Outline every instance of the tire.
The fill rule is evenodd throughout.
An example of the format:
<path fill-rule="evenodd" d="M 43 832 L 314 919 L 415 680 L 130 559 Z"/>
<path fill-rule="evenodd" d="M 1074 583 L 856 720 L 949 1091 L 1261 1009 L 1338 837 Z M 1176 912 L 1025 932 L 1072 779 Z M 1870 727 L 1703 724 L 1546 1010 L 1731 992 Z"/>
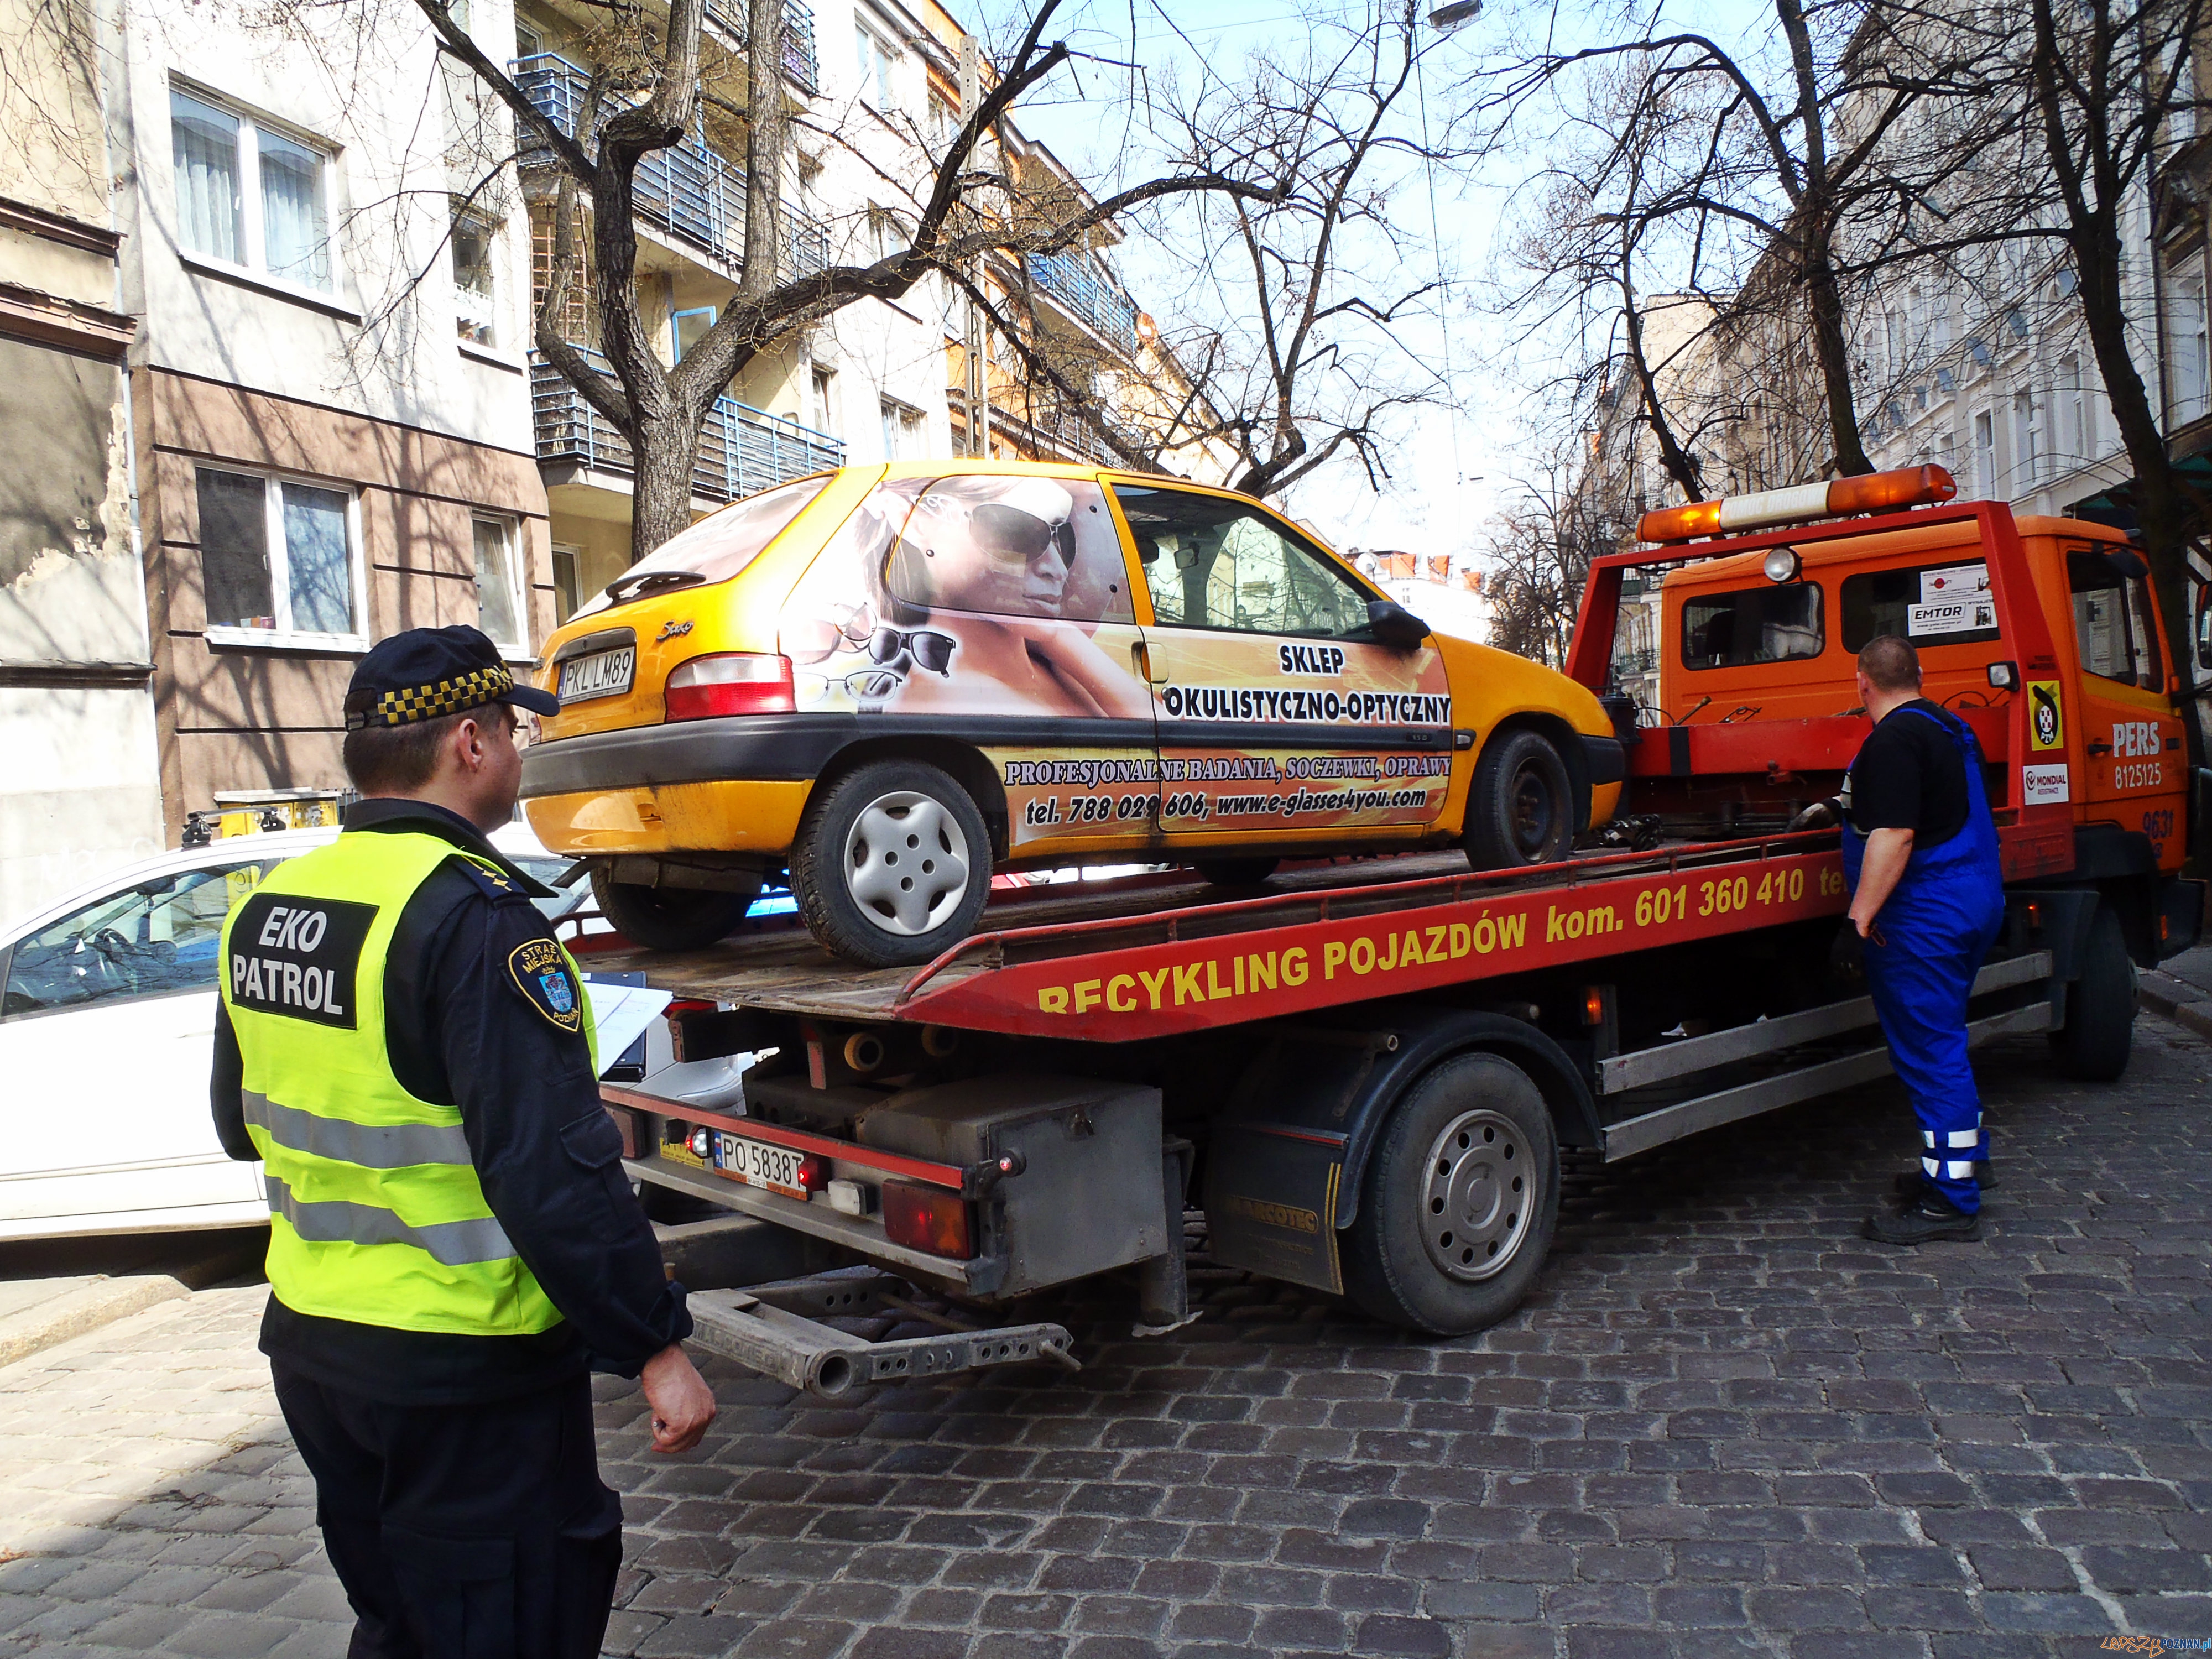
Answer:
<path fill-rule="evenodd" d="M 2132 1027 L 2137 1004 L 2137 981 L 2118 916 L 2108 904 L 2100 904 L 2093 917 L 2079 980 L 2068 988 L 2066 1023 L 2049 1037 L 2056 1061 L 2063 1074 L 2076 1079 L 2106 1082 L 2120 1078 L 2130 1057 Z"/>
<path fill-rule="evenodd" d="M 1369 1159 L 1343 1257 L 1346 1292 L 1357 1305 L 1377 1320 L 1440 1335 L 1459 1336 L 1485 1328 L 1510 1315 L 1527 1296 L 1542 1267 L 1556 1229 L 1559 1188 L 1559 1150 L 1549 1109 L 1532 1081 L 1517 1067 L 1496 1055 L 1473 1054 L 1446 1060 L 1420 1078 L 1395 1107 Z"/>
<path fill-rule="evenodd" d="M 743 921 L 757 893 L 742 893 L 678 888 L 655 888 L 613 881 L 603 864 L 594 864 L 590 877 L 594 898 L 602 915 L 619 933 L 643 948 L 674 952 L 704 948 L 727 935 Z"/>
<path fill-rule="evenodd" d="M 988 898 L 992 872 L 992 846 L 981 813 L 963 787 L 939 767 L 915 761 L 883 760 L 863 764 L 820 790 L 806 809 L 791 859 L 792 884 L 802 916 L 812 936 L 834 955 L 871 968 L 925 963 L 969 933 Z"/>
<path fill-rule="evenodd" d="M 1194 861 L 1192 867 L 1211 884 L 1225 888 L 1255 887 L 1265 882 L 1277 869 L 1280 860 L 1270 857 L 1245 857 L 1242 858 L 1215 858 Z"/>
<path fill-rule="evenodd" d="M 1534 732 L 1517 729 L 1494 738 L 1480 757 L 1469 793 L 1462 843 L 1471 866 L 1479 870 L 1512 868 L 1556 862 L 1566 857 L 1577 829 L 1571 785 L 1565 764 L 1551 742 Z"/>

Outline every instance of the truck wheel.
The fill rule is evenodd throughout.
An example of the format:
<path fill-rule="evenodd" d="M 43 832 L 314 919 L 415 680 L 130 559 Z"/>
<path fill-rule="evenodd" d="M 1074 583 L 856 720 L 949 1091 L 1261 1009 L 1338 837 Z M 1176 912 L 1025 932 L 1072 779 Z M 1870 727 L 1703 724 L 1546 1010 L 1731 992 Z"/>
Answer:
<path fill-rule="evenodd" d="M 1194 861 L 1192 867 L 1211 884 L 1229 888 L 1253 887 L 1264 883 L 1278 866 L 1279 860 L 1274 858 L 1249 857 L 1207 859 Z"/>
<path fill-rule="evenodd" d="M 2118 916 L 2109 905 L 2100 905 L 2093 917 L 2079 980 L 2068 988 L 2066 1023 L 2049 1038 L 2059 1068 L 2068 1077 L 2084 1080 L 2112 1081 L 2123 1075 L 2130 1056 L 2132 1026 L 2137 1006 L 2137 981 Z"/>
<path fill-rule="evenodd" d="M 992 871 L 991 845 L 981 812 L 958 783 L 934 765 L 915 761 L 884 760 L 866 763 L 833 782 L 808 805 L 791 858 L 792 885 L 805 924 L 817 940 L 836 956 L 868 966 L 911 965 L 927 962 L 969 933 L 988 897 Z"/>
<path fill-rule="evenodd" d="M 756 894 L 675 888 L 658 888 L 613 881 L 605 864 L 594 863 L 590 876 L 592 892 L 600 912 L 615 929 L 640 946 L 656 951 L 678 951 L 702 948 L 726 936 L 743 921 Z"/>
<path fill-rule="evenodd" d="M 1469 793 L 1462 843 L 1471 866 L 1480 871 L 1553 863 L 1566 857 L 1577 830 L 1572 790 L 1565 765 L 1551 743 L 1535 732 L 1521 729 L 1495 738 L 1480 757 Z"/>
<path fill-rule="evenodd" d="M 1424 1075 L 1393 1109 L 1364 1172 L 1358 1215 L 1349 1232 L 1343 1261 L 1346 1294 L 1376 1319 L 1443 1335 L 1463 1335 L 1495 1323 L 1519 1306 L 1541 1268 L 1556 1227 L 1559 1184 L 1558 1142 L 1548 1108 L 1528 1075 L 1505 1060 L 1480 1053 L 1449 1060 Z"/>

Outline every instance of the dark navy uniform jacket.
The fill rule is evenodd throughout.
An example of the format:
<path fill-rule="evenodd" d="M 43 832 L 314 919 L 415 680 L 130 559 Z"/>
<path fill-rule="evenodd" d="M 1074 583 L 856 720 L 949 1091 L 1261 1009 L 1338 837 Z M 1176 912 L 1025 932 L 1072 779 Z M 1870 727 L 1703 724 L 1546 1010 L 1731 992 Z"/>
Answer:
<path fill-rule="evenodd" d="M 487 1337 L 406 1331 L 301 1314 L 270 1298 L 259 1345 L 271 1358 L 330 1386 L 396 1404 L 463 1403 L 504 1397 L 563 1382 L 589 1368 L 635 1376 L 649 1358 L 692 1330 L 682 1285 L 666 1279 L 653 1234 L 617 1163 L 586 1164 L 572 1154 L 560 1130 L 602 1110 L 584 1036 L 558 1023 L 509 969 L 510 958 L 528 940 L 554 937 L 531 897 L 546 890 L 511 864 L 465 819 L 428 802 L 374 798 L 348 810 L 345 833 L 411 832 L 434 835 L 501 867 L 505 885 L 457 855 L 418 889 L 402 914 L 389 953 L 385 989 L 387 1047 L 397 1080 L 417 1098 L 458 1107 L 475 1168 L 494 1214 L 566 1322 L 534 1335 Z M 224 1148 L 235 1159 L 253 1160 L 240 1094 L 241 1062 L 235 1034 L 219 1004 L 211 1089 L 212 1114 Z"/>

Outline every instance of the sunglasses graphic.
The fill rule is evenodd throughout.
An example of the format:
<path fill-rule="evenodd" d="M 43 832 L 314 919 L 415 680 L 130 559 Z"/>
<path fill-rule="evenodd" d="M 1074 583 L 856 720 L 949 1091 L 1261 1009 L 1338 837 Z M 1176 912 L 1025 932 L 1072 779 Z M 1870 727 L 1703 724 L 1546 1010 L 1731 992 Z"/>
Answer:
<path fill-rule="evenodd" d="M 1024 567 L 1055 547 L 1064 565 L 1073 563 L 1075 538 L 1073 524 L 1065 519 L 1050 522 L 1024 510 L 1000 503 L 986 503 L 974 507 L 969 514 L 971 533 L 977 546 L 994 562 L 1012 567 Z"/>
<path fill-rule="evenodd" d="M 913 665 L 941 676 L 949 674 L 949 665 L 957 641 L 951 635 L 932 629 L 901 630 L 887 625 L 877 628 L 869 641 L 867 647 L 871 660 L 894 673 L 902 673 Z"/>

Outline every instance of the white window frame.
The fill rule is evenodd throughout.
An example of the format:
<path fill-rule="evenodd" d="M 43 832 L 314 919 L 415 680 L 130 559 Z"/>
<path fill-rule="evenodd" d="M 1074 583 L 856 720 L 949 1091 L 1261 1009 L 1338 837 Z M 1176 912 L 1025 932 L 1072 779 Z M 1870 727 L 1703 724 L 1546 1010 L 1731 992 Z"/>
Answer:
<path fill-rule="evenodd" d="M 810 403 L 808 425 L 814 430 L 833 436 L 838 435 L 841 424 L 837 417 L 836 371 L 817 365 L 811 369 L 809 386 Z"/>
<path fill-rule="evenodd" d="M 266 545 L 270 552 L 271 600 L 278 626 L 267 629 L 205 623 L 203 635 L 210 645 L 283 649 L 365 652 L 369 645 L 367 627 L 368 597 L 367 562 L 362 540 L 359 491 L 344 482 L 193 457 L 195 520 L 198 516 L 197 471 L 204 470 L 263 481 Z M 289 628 L 290 569 L 283 524 L 282 485 L 288 483 L 343 495 L 346 501 L 346 538 L 356 631 L 340 634 Z M 197 526 L 202 559 L 205 557 L 204 526 Z"/>
<path fill-rule="evenodd" d="M 562 598 L 572 596 L 574 601 L 558 618 L 556 626 L 563 624 L 580 609 L 587 598 L 583 587 L 582 567 L 583 550 L 579 544 L 555 542 L 550 547 L 556 611 L 561 611 Z M 561 574 L 564 559 L 568 565 L 570 579 L 565 594 Z"/>
<path fill-rule="evenodd" d="M 1978 499 L 1997 500 L 1994 410 L 1985 408 L 1974 412 L 1972 419 L 1976 489 Z"/>
<path fill-rule="evenodd" d="M 173 168 L 167 207 L 177 231 L 175 244 L 180 259 L 209 270 L 242 275 L 254 283 L 330 306 L 341 303 L 345 287 L 338 252 L 337 222 L 333 183 L 338 152 L 328 141 L 254 113 L 248 106 L 195 82 L 173 76 L 167 90 L 218 111 L 239 122 L 236 160 L 243 262 L 236 262 L 185 245 Z M 316 197 L 325 233 L 324 245 L 330 283 L 323 288 L 270 270 L 268 265 L 260 173 L 260 134 L 265 131 L 270 136 L 314 153 L 321 161 L 316 174 Z"/>
<path fill-rule="evenodd" d="M 895 116 L 902 112 L 898 74 L 902 66 L 903 49 L 886 40 L 882 32 L 855 17 L 861 100 L 883 116 Z"/>
<path fill-rule="evenodd" d="M 886 462 L 920 459 L 905 452 L 910 447 L 926 447 L 927 428 L 922 413 L 898 399 L 884 396 L 879 401 Z"/>
<path fill-rule="evenodd" d="M 2039 482 L 2039 428 L 2037 422 L 2036 403 L 2032 388 L 2014 392 L 2011 399 L 2012 476 L 2016 485 L 2033 487 Z"/>
<path fill-rule="evenodd" d="M 471 514 L 471 562 L 475 561 L 475 532 L 477 526 L 492 526 L 499 531 L 504 546 L 509 586 L 508 599 L 522 637 L 505 641 L 488 635 L 504 657 L 512 661 L 532 660 L 529 636 L 531 619 L 528 606 L 530 586 L 524 575 L 520 521 L 512 517 L 487 511 Z M 483 583 L 479 576 L 475 582 L 478 592 L 478 628 L 483 626 Z"/>
<path fill-rule="evenodd" d="M 456 301 L 457 340 L 461 349 L 471 352 L 505 356 L 509 354 L 502 314 L 506 285 L 503 261 L 504 238 L 501 222 L 483 211 L 454 202 L 449 234 L 449 270 L 455 266 L 450 240 L 465 223 L 483 238 L 486 250 L 490 289 L 483 295 L 491 338 L 487 341 L 476 340 L 459 331 L 464 290 L 460 286 L 457 270 L 453 270 Z"/>

